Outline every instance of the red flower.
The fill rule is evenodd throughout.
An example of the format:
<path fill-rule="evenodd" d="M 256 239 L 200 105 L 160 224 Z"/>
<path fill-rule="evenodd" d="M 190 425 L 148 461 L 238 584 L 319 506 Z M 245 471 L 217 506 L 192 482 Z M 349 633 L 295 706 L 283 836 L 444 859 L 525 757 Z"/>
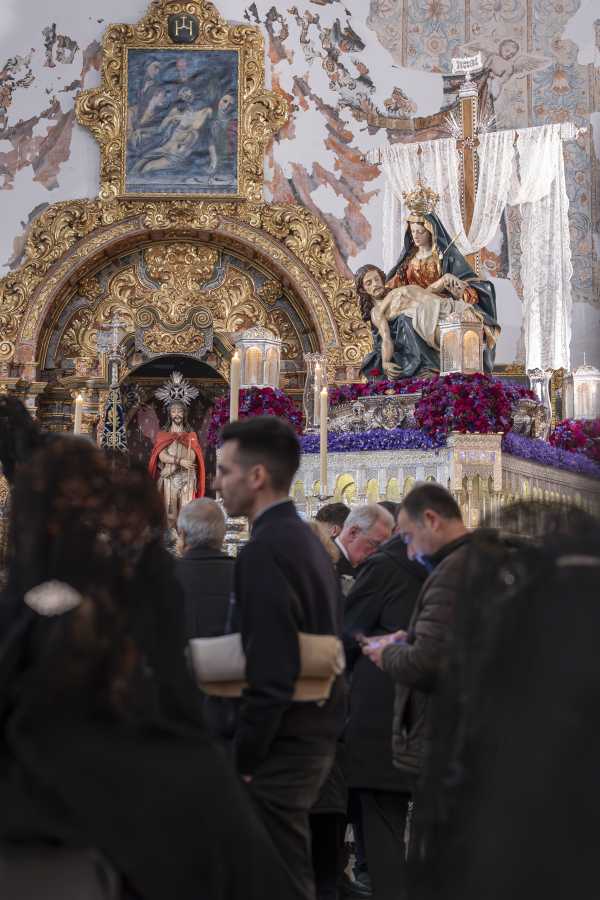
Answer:
<path fill-rule="evenodd" d="M 251 388 L 240 390 L 239 418 L 266 415 L 273 415 L 286 419 L 298 434 L 302 433 L 302 412 L 287 395 L 279 389 L 267 388 Z M 222 428 L 229 420 L 229 396 L 222 396 L 215 401 L 207 435 L 207 443 L 212 446 L 216 446 L 219 442 L 219 436 Z"/>
<path fill-rule="evenodd" d="M 551 444 L 562 449 L 581 453 L 596 462 L 600 462 L 600 419 L 588 420 L 572 420 L 567 419 L 558 423 L 548 439 Z"/>
<path fill-rule="evenodd" d="M 453 374 L 442 377 L 437 376 L 431 382 L 421 382 L 422 398 L 416 406 L 415 417 L 418 425 L 429 434 L 438 435 L 446 433 L 450 430 L 485 433 L 508 431 L 512 425 L 512 408 L 522 396 L 530 396 L 530 391 L 515 385 L 506 385 L 490 376 L 483 374 L 468 375 Z"/>

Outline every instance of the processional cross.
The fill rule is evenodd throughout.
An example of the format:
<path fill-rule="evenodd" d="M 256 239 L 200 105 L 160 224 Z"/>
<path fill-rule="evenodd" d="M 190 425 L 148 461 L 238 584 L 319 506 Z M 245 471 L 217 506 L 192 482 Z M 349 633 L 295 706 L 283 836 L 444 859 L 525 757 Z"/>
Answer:
<path fill-rule="evenodd" d="M 465 231 L 468 235 L 472 223 L 478 182 L 478 163 L 477 148 L 479 144 L 477 134 L 479 102 L 477 85 L 471 80 L 471 74 L 482 68 L 482 56 L 480 52 L 475 56 L 452 59 L 452 74 L 465 74 L 466 78 L 459 91 L 458 122 L 460 129 L 460 136 L 457 140 L 457 148 L 460 160 L 461 209 Z M 479 254 L 472 254 L 467 257 L 474 270 L 479 273 Z"/>
<path fill-rule="evenodd" d="M 459 180 L 462 217 L 465 233 L 469 233 L 473 218 L 478 185 L 479 165 L 477 150 L 479 143 L 478 135 L 479 121 L 479 101 L 477 85 L 471 80 L 471 75 L 483 67 L 482 55 L 479 53 L 473 57 L 452 58 L 452 75 L 466 75 L 464 83 L 460 86 L 457 116 L 449 112 L 447 119 L 455 136 L 459 160 Z M 479 274 L 480 264 L 479 253 L 465 255 L 473 270 Z M 416 151 L 418 158 L 423 153 L 419 144 Z M 381 163 L 381 151 L 380 149 L 378 162 Z"/>

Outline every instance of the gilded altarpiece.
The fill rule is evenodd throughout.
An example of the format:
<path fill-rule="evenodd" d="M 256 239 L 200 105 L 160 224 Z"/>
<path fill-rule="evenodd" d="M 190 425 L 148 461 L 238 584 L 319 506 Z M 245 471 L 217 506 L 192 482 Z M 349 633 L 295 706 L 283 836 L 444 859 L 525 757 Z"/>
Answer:
<path fill-rule="evenodd" d="M 143 362 L 173 354 L 201 361 L 224 387 L 228 377 L 233 333 L 254 324 L 263 324 L 283 340 L 283 386 L 292 391 L 303 389 L 303 353 L 318 350 L 327 353 L 331 379 L 353 379 L 370 342 L 369 331 L 359 317 L 352 282 L 338 274 L 332 237 L 326 224 L 303 206 L 263 202 L 263 166 L 268 144 L 288 118 L 287 97 L 264 88 L 264 38 L 256 26 L 227 23 L 208 0 L 185 3 L 155 0 L 138 24 L 109 24 L 104 36 L 101 86 L 79 93 L 76 108 L 78 123 L 92 132 L 100 147 L 100 188 L 98 198 L 59 203 L 48 208 L 31 226 L 23 266 L 0 281 L 0 386 L 18 393 L 47 428 L 71 429 L 74 397 L 80 392 L 84 400 L 84 431 L 94 432 L 109 388 L 107 359 L 97 349 L 97 332 L 117 317 L 124 325 L 119 376 L 123 383 Z M 158 190 L 144 190 L 136 173 L 161 182 Z M 219 60 L 220 71 L 207 83 L 210 59 Z"/>

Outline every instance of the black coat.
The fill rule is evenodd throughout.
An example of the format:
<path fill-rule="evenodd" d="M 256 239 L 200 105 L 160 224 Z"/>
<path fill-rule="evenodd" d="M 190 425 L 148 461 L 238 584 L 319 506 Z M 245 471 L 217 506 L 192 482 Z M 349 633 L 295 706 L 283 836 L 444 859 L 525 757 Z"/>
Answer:
<path fill-rule="evenodd" d="M 236 618 L 240 628 L 245 652 L 248 687 L 244 692 L 240 706 L 235 737 L 236 760 L 240 773 L 251 773 L 268 755 L 274 740 L 295 738 L 296 753 L 301 751 L 331 753 L 341 729 L 345 704 L 343 678 L 338 678 L 327 703 L 292 703 L 293 691 L 300 669 L 298 633 L 340 635 L 341 603 L 337 579 L 328 554 L 319 539 L 299 517 L 292 501 L 286 501 L 268 509 L 255 520 L 250 540 L 237 557 L 235 575 Z"/>
<path fill-rule="evenodd" d="M 394 698 L 394 685 L 390 678 L 363 656 L 356 641 L 358 635 L 383 635 L 407 628 L 421 586 L 428 574 L 421 565 L 408 560 L 404 543 L 400 537 L 394 537 L 364 564 L 346 601 L 344 632 L 347 662 L 351 671 L 350 710 L 344 737 L 345 747 L 345 768 L 349 787 L 375 790 L 396 791 L 410 790 L 411 783 L 394 766 L 392 760 L 392 729 Z"/>
<path fill-rule="evenodd" d="M 358 568 L 353 566 L 352 565 L 343 553 L 338 547 L 340 554 L 339 558 L 335 566 L 337 573 L 339 577 L 346 576 L 353 578 L 355 578 L 357 574 Z M 336 548 L 337 544 L 335 544 Z"/>
<path fill-rule="evenodd" d="M 466 535 L 446 545 L 431 560 L 434 568 L 422 587 L 409 625 L 406 643 L 392 645 L 384 649 L 382 656 L 384 670 L 396 684 L 393 727 L 393 763 L 404 772 L 419 775 L 430 753 L 432 733 L 433 698 L 437 688 L 438 679 L 446 663 L 452 637 L 455 604 L 464 585 L 465 568 L 472 536 Z"/>
<path fill-rule="evenodd" d="M 175 573 L 184 593 L 186 633 L 188 639 L 200 637 L 213 637 L 225 634 L 229 629 L 228 619 L 234 578 L 235 560 L 220 551 L 203 546 L 196 546 L 186 551 L 183 557 L 176 562 Z"/>
<path fill-rule="evenodd" d="M 72 678 L 82 647 L 73 644 L 72 623 L 77 620 L 78 609 L 53 617 L 40 617 L 25 607 L 0 650 L 0 840 L 73 847 L 98 848 L 127 879 L 141 900 L 195 900 L 200 894 L 211 900 L 262 900 L 272 890 L 274 896 L 290 897 L 286 874 L 227 757 L 212 743 L 202 719 L 199 694 L 185 665 L 182 596 L 162 550 L 155 548 L 140 565 L 140 576 L 130 585 L 130 640 L 144 661 L 131 679 L 131 705 L 126 717 L 117 716 L 97 692 L 95 674 Z"/>
<path fill-rule="evenodd" d="M 338 740 L 334 762 L 327 778 L 322 787 L 318 798 L 311 810 L 311 814 L 327 814 L 346 815 L 348 803 L 348 788 L 344 768 L 344 762 L 345 748 L 341 740 Z M 336 543 L 332 541 L 338 550 L 340 556 L 334 566 L 339 584 L 341 597 L 340 610 L 343 606 L 345 596 L 350 590 L 357 572 L 358 568 L 351 565 Z"/>

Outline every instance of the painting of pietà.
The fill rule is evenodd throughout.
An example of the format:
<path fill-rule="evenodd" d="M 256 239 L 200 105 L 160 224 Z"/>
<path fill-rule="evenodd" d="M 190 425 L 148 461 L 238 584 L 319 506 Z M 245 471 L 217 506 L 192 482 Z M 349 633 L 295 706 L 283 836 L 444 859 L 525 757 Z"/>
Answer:
<path fill-rule="evenodd" d="M 145 194 L 187 194 L 236 195 L 238 188 L 238 53 L 234 50 L 194 50 L 130 49 L 128 53 L 127 76 L 127 135 L 125 169 L 125 192 Z"/>

